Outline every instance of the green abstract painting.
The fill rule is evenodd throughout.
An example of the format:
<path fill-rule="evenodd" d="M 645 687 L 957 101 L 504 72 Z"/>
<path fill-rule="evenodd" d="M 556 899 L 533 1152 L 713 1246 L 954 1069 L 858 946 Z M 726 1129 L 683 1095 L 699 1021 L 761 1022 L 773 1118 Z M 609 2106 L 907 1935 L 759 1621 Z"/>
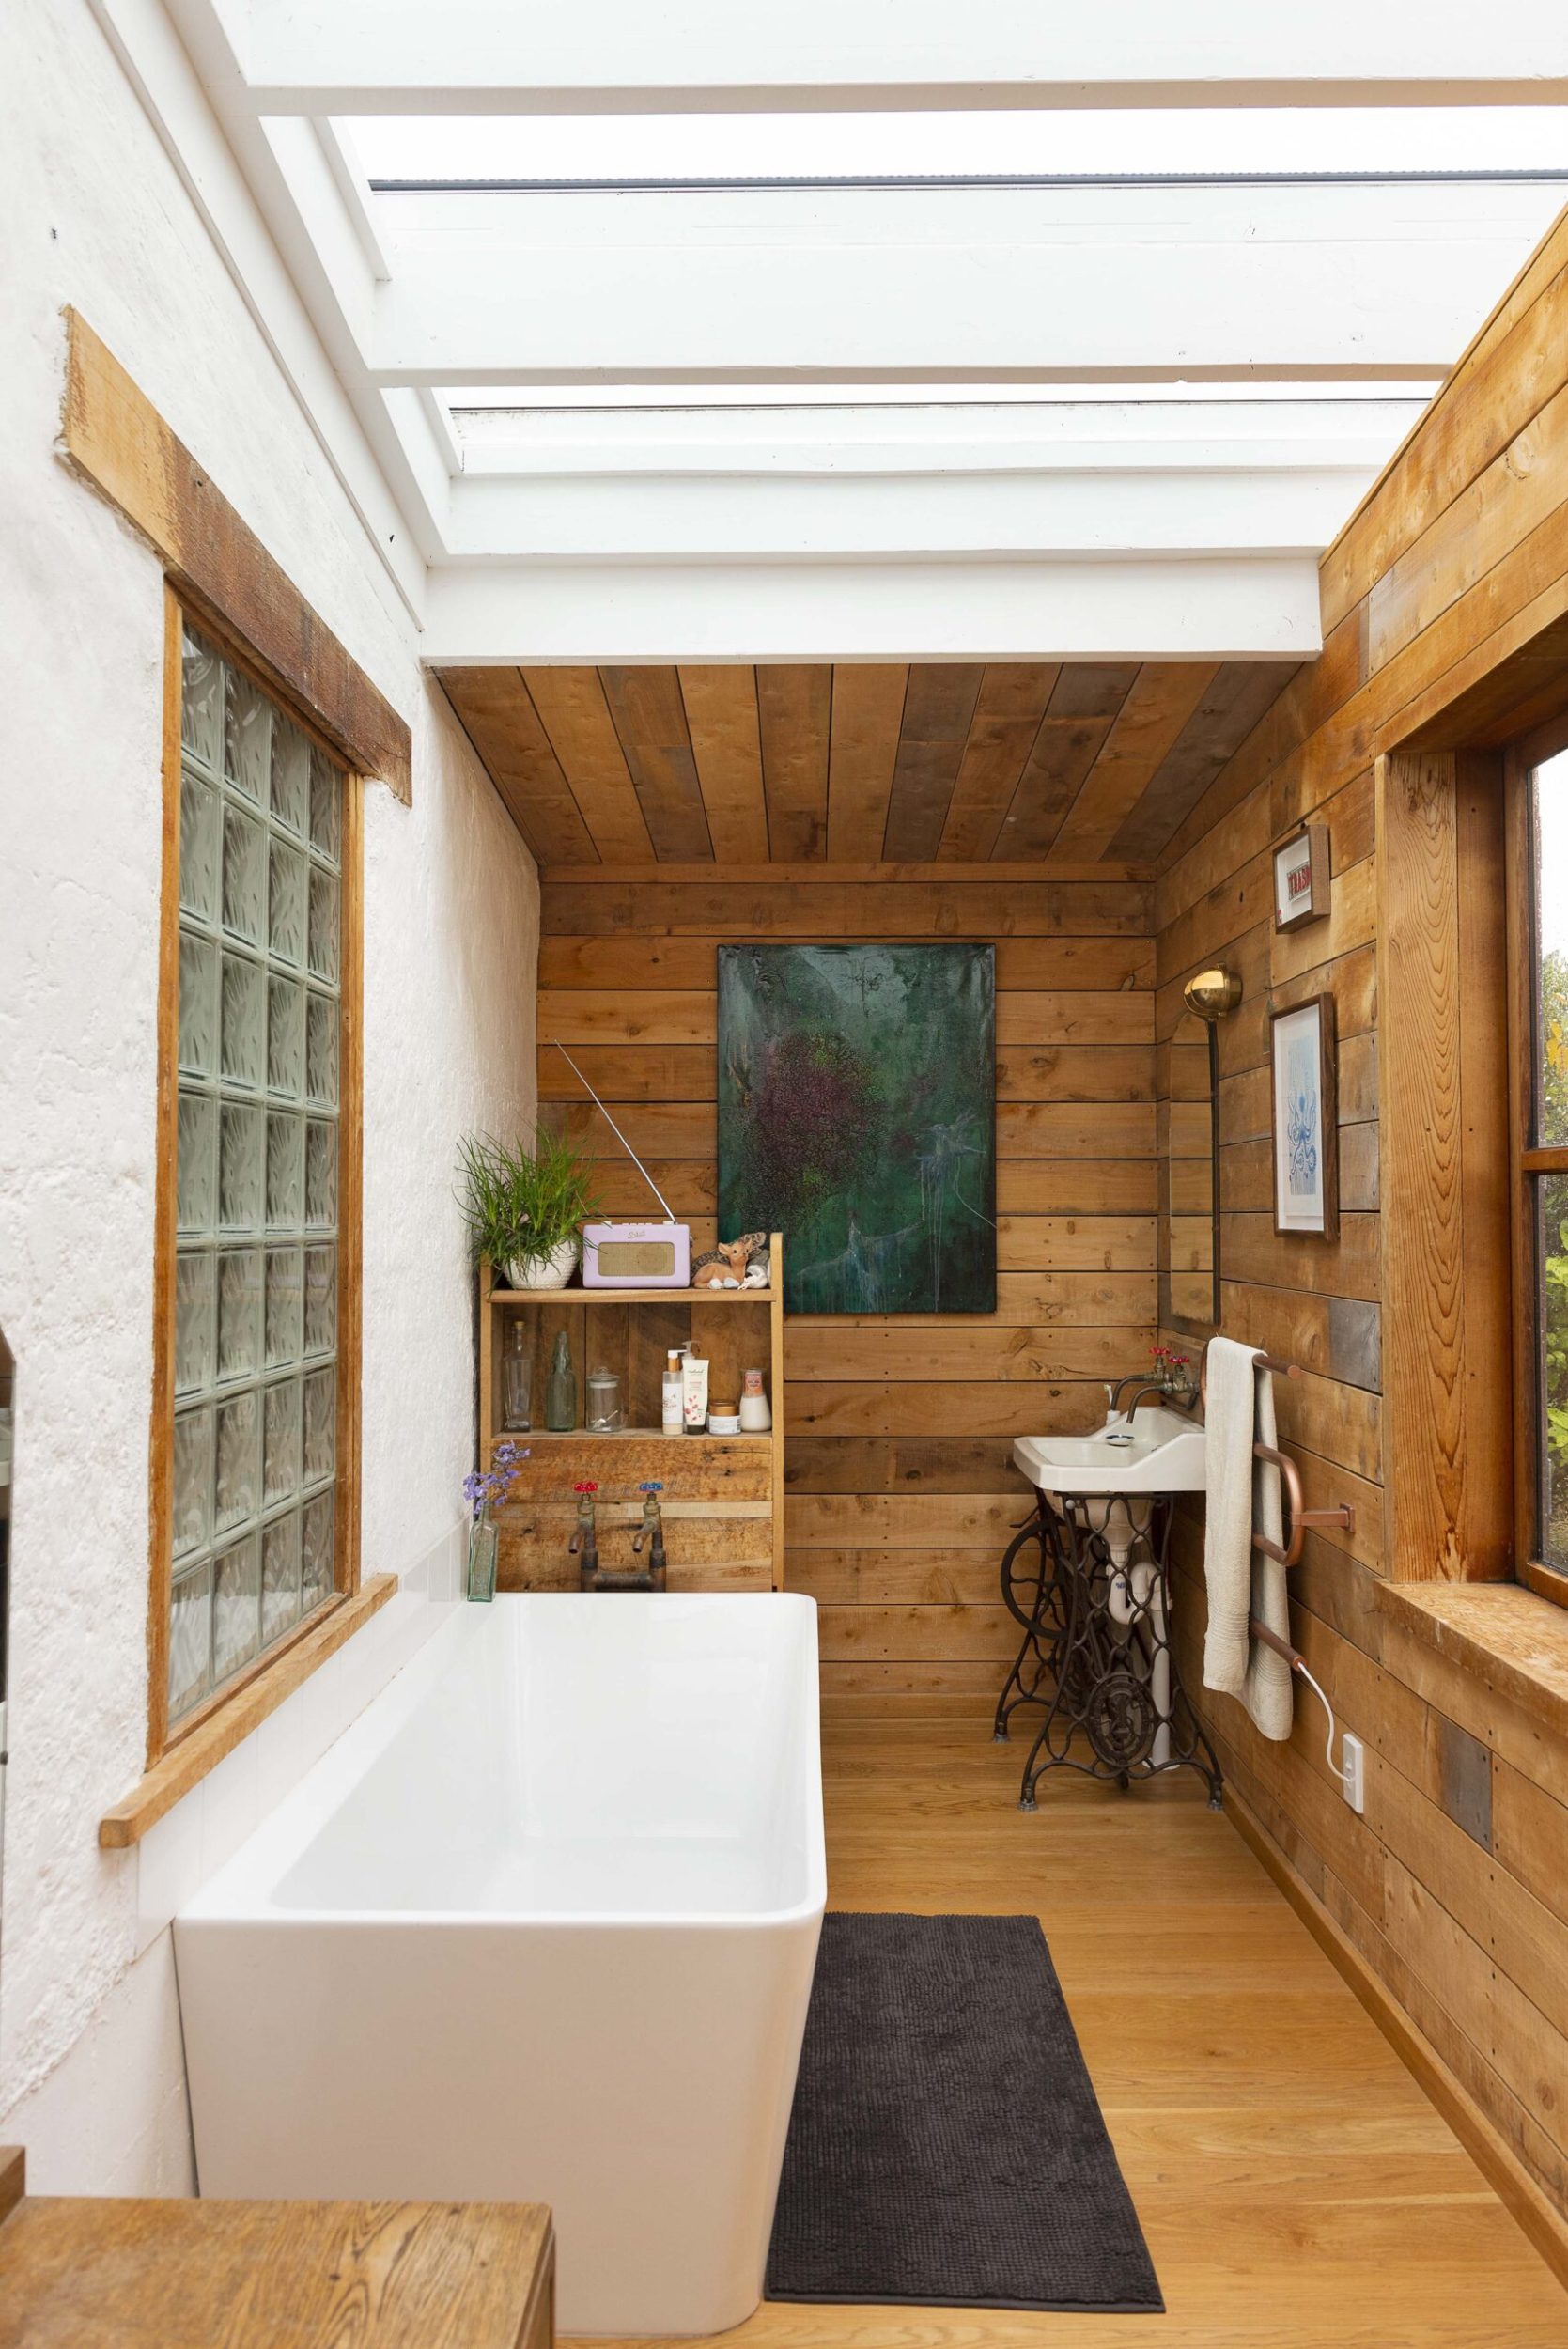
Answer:
<path fill-rule="evenodd" d="M 994 949 L 987 945 L 722 946 L 719 950 L 719 1210 L 721 1237 L 773 1228 L 784 1235 L 785 1308 L 796 1313 L 983 1313 L 995 1311 Z"/>

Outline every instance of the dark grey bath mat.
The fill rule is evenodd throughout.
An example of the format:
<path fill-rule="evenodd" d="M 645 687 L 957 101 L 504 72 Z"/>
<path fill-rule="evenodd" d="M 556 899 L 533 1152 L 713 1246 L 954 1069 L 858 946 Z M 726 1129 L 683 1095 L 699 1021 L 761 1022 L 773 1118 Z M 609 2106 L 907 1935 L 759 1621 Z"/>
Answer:
<path fill-rule="evenodd" d="M 1136 2214 L 1110 2142 L 1042 1932 L 1034 1918 L 829 1913 L 824 1921 L 766 2277 L 768 2298 L 805 2302 L 927 2303 L 1064 2311 L 1162 2312 L 1163 2300 Z"/>

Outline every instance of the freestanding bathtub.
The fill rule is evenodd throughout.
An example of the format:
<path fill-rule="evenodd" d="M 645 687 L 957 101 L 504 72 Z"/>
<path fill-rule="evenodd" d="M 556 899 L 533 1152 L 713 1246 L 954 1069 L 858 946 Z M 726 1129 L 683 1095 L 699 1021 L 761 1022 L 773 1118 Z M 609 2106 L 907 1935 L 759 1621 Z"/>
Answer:
<path fill-rule="evenodd" d="M 538 2200 L 554 2208 L 562 2331 L 617 2335 L 713 2333 L 741 2321 L 758 2302 L 825 1894 L 814 1602 L 795 1595 L 549 1595 L 461 1609 L 176 1921 L 177 1957 L 201 2192 L 211 2196 Z"/>

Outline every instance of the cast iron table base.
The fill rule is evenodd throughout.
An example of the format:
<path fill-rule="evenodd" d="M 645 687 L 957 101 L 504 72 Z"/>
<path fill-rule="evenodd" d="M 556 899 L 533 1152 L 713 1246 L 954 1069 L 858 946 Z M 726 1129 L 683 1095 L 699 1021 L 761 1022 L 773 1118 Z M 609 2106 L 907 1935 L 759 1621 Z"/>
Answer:
<path fill-rule="evenodd" d="M 1211 1808 L 1221 1806 L 1222 1780 L 1218 1761 L 1186 1695 L 1170 1639 L 1168 1554 L 1173 1511 L 1168 1500 L 1118 1502 L 1096 1497 L 1066 1502 L 1037 1491 L 1035 1514 L 1017 1531 L 1001 1566 L 1001 1596 L 1025 1635 L 997 1705 L 995 1739 L 1008 1740 L 1012 1715 L 1024 1706 L 1044 1706 L 1045 1715 L 1023 1769 L 1019 1808 L 1033 1811 L 1038 1780 L 1049 1769 L 1069 1768 L 1126 1789 L 1133 1781 L 1188 1766 L 1206 1780 Z"/>

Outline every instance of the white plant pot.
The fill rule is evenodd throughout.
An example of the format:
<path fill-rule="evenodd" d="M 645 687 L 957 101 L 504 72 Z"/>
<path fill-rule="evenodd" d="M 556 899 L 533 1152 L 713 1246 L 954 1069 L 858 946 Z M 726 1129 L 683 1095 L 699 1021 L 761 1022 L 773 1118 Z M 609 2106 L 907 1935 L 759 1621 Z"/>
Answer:
<path fill-rule="evenodd" d="M 568 1283 L 577 1267 L 581 1252 L 581 1241 L 575 1236 L 561 1242 L 549 1257 L 532 1260 L 526 1265 L 515 1261 L 505 1268 L 508 1283 L 512 1288 L 561 1289 Z"/>

